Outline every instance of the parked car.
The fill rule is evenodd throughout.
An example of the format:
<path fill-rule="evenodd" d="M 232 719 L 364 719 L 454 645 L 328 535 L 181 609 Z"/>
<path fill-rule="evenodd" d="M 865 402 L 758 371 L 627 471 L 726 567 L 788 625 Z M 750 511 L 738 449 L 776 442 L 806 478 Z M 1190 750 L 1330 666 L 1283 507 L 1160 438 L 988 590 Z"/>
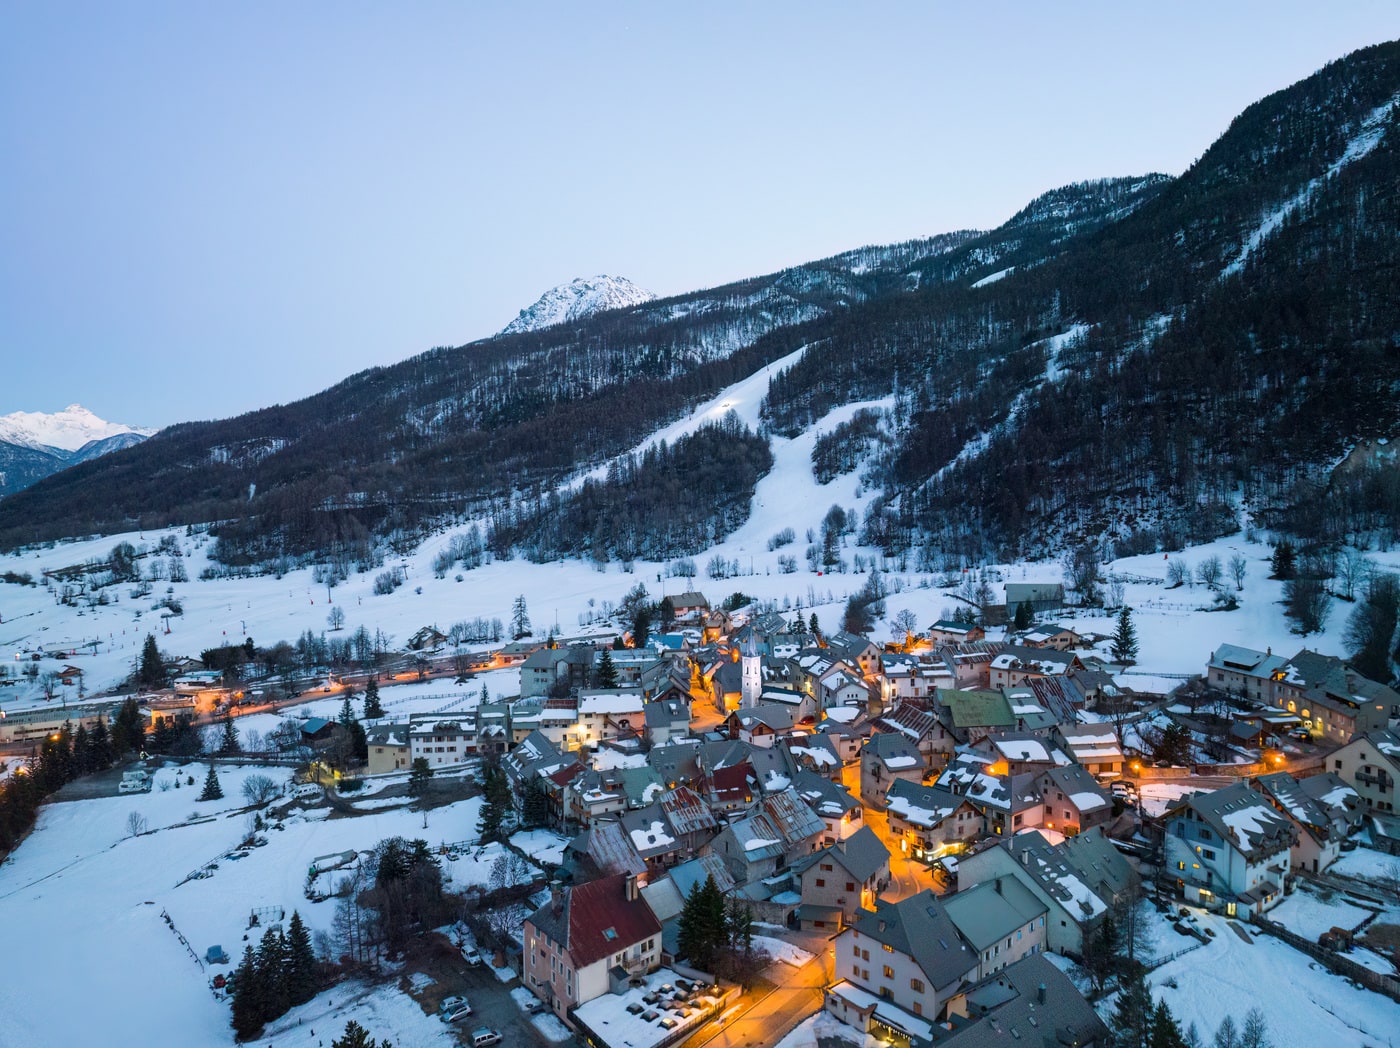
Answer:
<path fill-rule="evenodd" d="M 475 947 L 471 944 L 464 944 L 461 948 L 461 954 L 465 962 L 470 966 L 475 967 L 480 966 L 483 962 L 483 957 Z"/>
<path fill-rule="evenodd" d="M 1287 734 L 1289 738 L 1297 741 L 1308 742 L 1312 742 L 1312 733 L 1306 728 L 1299 727 L 1292 730 Z"/>
<path fill-rule="evenodd" d="M 439 1013 L 444 1022 L 455 1022 L 473 1013 L 467 998 L 461 995 L 454 995 L 443 999 L 439 1006 Z"/>
<path fill-rule="evenodd" d="M 483 1027 L 472 1030 L 471 1039 L 471 1048 L 483 1048 L 500 1043 L 503 1038 L 499 1032 L 489 1028 Z"/>
<path fill-rule="evenodd" d="M 452 1024 L 470 1016 L 473 1014 L 473 1010 L 468 1004 L 464 1004 L 450 1011 L 446 1011 L 442 1012 L 440 1017 L 444 1023 Z"/>

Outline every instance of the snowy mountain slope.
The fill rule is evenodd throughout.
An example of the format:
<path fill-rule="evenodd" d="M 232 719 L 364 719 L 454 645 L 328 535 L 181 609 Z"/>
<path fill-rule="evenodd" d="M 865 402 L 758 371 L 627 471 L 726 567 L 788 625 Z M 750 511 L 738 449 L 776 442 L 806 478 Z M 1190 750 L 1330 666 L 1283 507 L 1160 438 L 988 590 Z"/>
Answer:
<path fill-rule="evenodd" d="M 91 442 L 123 434 L 135 434 L 143 437 L 152 435 L 155 431 L 107 421 L 78 404 L 72 404 L 60 412 L 50 413 L 17 411 L 0 417 L 0 441 L 32 448 L 55 448 L 70 452 L 78 451 Z"/>
<path fill-rule="evenodd" d="M 625 278 L 600 275 L 589 278 L 578 278 L 548 290 L 534 304 L 520 312 L 516 318 L 499 333 L 505 335 L 538 330 L 565 322 L 574 321 L 606 310 L 623 309 L 650 301 L 656 297 L 653 293 L 639 287 Z"/>

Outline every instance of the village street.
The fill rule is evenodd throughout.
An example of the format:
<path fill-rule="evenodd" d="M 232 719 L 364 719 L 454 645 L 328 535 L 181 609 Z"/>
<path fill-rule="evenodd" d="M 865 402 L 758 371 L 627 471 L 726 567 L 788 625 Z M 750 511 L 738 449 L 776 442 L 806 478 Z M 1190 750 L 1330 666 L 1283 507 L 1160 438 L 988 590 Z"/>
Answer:
<path fill-rule="evenodd" d="M 783 938 L 796 942 L 813 954 L 813 958 L 799 968 L 777 961 L 763 973 L 763 979 L 774 987 L 762 996 L 744 995 L 738 1005 L 704 1027 L 683 1044 L 682 1048 L 760 1048 L 776 1043 L 803 1019 L 822 1007 L 824 987 L 834 981 L 834 955 L 831 943 L 819 935 L 800 935 L 788 933 Z"/>

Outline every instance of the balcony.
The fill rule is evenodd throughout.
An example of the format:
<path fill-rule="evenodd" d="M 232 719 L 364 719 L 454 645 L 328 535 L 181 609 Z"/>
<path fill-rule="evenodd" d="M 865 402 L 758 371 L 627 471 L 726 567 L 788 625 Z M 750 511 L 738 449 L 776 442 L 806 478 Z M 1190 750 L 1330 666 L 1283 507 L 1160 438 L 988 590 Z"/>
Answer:
<path fill-rule="evenodd" d="M 1355 776 L 1356 781 L 1360 784 L 1376 787 L 1381 790 L 1391 790 L 1394 785 L 1394 779 L 1387 773 L 1383 771 L 1377 772 L 1358 771 Z"/>

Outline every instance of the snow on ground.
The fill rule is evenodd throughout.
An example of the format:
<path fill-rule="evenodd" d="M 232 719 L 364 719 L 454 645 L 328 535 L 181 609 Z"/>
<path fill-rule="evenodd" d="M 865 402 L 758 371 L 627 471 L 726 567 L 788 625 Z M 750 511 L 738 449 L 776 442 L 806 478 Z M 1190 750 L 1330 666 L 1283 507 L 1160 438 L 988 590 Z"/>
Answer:
<path fill-rule="evenodd" d="M 511 887 L 522 884 L 528 884 L 540 874 L 540 870 L 496 840 L 488 844 L 457 853 L 458 857 L 441 856 L 445 885 L 454 891 L 464 891 L 471 886 L 488 890 L 497 887 Z M 500 869 L 502 880 L 501 885 L 493 885 L 492 880 L 499 860 L 505 860 Z"/>
<path fill-rule="evenodd" d="M 1152 817 L 1160 817 L 1171 805 L 1181 798 L 1195 792 L 1207 792 L 1201 787 L 1195 787 L 1188 784 L 1172 783 L 1143 782 L 1139 784 L 1138 791 L 1142 809 L 1145 814 Z"/>
<path fill-rule="evenodd" d="M 197 802 L 205 766 L 161 769 L 151 793 L 44 805 L 34 832 L 0 869 L 0 922 L 7 944 L 21 944 L 34 963 L 8 964 L 0 986 L 1 1042 L 37 1048 L 82 1043 L 89 1038 L 92 1014 L 102 1014 L 107 1040 L 116 1044 L 228 1045 L 228 1005 L 215 1000 L 206 984 L 215 972 L 229 972 L 231 965 L 203 970 L 174 933 L 178 930 L 201 959 L 209 945 L 222 945 L 234 963 L 261 932 L 248 926 L 253 909 L 272 906 L 300 912 L 312 933 L 331 930 L 334 902 L 310 903 L 301 892 L 312 859 L 345 850 L 367 851 L 389 836 L 422 837 L 430 843 L 475 838 L 477 800 L 430 811 L 426 830 L 420 812 L 394 811 L 333 820 L 298 816 L 263 834 L 269 842 L 235 861 L 226 857 L 247 835 L 250 816 L 241 811 L 240 783 L 252 773 L 286 777 L 286 768 L 219 767 L 224 801 Z M 433 1044 L 438 1024 L 407 1021 L 419 1008 L 396 992 L 374 992 L 363 1006 L 374 1022 L 360 1021 L 398 1043 Z M 146 819 L 150 832 L 131 837 L 126 823 L 132 810 Z M 195 775 L 196 785 L 161 789 L 177 775 Z M 210 862 L 218 866 L 207 879 L 185 879 Z M 72 1008 L 74 987 L 80 987 L 91 1006 Z M 340 986 L 328 994 L 340 1003 L 350 991 Z M 341 1016 L 325 1029 L 338 1035 L 345 1022 Z M 139 981 L 140 1009 L 128 1006 Z M 303 1043 L 270 1036 L 263 1043 Z M 161 916 L 168 912 L 174 931 Z"/>
<path fill-rule="evenodd" d="M 752 940 L 754 948 L 765 951 L 775 960 L 796 967 L 801 967 L 813 959 L 813 954 L 782 939 L 761 935 L 753 935 Z"/>
<path fill-rule="evenodd" d="M 820 1039 L 836 1038 L 863 1048 L 877 1048 L 882 1042 L 838 1020 L 825 1011 L 818 1011 L 806 1019 L 776 1044 L 775 1048 L 817 1048 Z"/>
<path fill-rule="evenodd" d="M 1295 891 L 1268 913 L 1269 918 L 1281 923 L 1291 931 L 1314 940 L 1335 926 L 1354 931 L 1373 911 L 1349 904 L 1341 893 L 1331 893 L 1330 898 L 1324 898 L 1307 884 L 1300 883 Z"/>
<path fill-rule="evenodd" d="M 380 1040 L 390 1040 L 396 1045 L 430 1048 L 455 1046 L 460 1042 L 435 1014 L 425 1013 L 419 1004 L 393 986 L 368 986 L 357 983 L 346 983 L 327 991 L 305 1005 L 293 1009 L 266 1027 L 262 1037 L 246 1043 L 256 1048 L 317 1048 L 343 1034 L 347 1021 L 354 1020 Z M 231 1044 L 231 1033 L 226 1033 L 220 1044 Z M 179 1044 L 209 1043 L 183 1040 Z"/>
<path fill-rule="evenodd" d="M 511 838 L 511 844 L 535 861 L 557 866 L 562 864 L 565 850 L 569 839 L 550 830 L 536 829 L 516 832 Z"/>
<path fill-rule="evenodd" d="M 1349 852 L 1342 852 L 1338 858 L 1328 869 L 1329 874 L 1372 880 L 1385 880 L 1400 877 L 1400 856 L 1390 855 L 1371 848 L 1359 847 Z"/>
<path fill-rule="evenodd" d="M 1397 1004 L 1384 996 L 1355 987 L 1278 940 L 1249 931 L 1252 943 L 1242 941 L 1224 918 L 1202 913 L 1197 916 L 1203 929 L 1212 927 L 1216 933 L 1210 943 L 1156 969 L 1149 978 L 1154 996 L 1164 998 L 1183 1028 L 1192 1023 L 1207 1042 L 1227 1013 L 1233 1016 L 1238 1027 L 1249 1008 L 1257 1006 L 1264 1012 L 1274 1048 L 1313 1048 L 1317 1045 L 1345 1048 L 1391 1043 L 1396 1031 Z M 1112 1015 L 1113 998 L 1108 998 L 1098 1006 L 1101 1015 Z"/>

